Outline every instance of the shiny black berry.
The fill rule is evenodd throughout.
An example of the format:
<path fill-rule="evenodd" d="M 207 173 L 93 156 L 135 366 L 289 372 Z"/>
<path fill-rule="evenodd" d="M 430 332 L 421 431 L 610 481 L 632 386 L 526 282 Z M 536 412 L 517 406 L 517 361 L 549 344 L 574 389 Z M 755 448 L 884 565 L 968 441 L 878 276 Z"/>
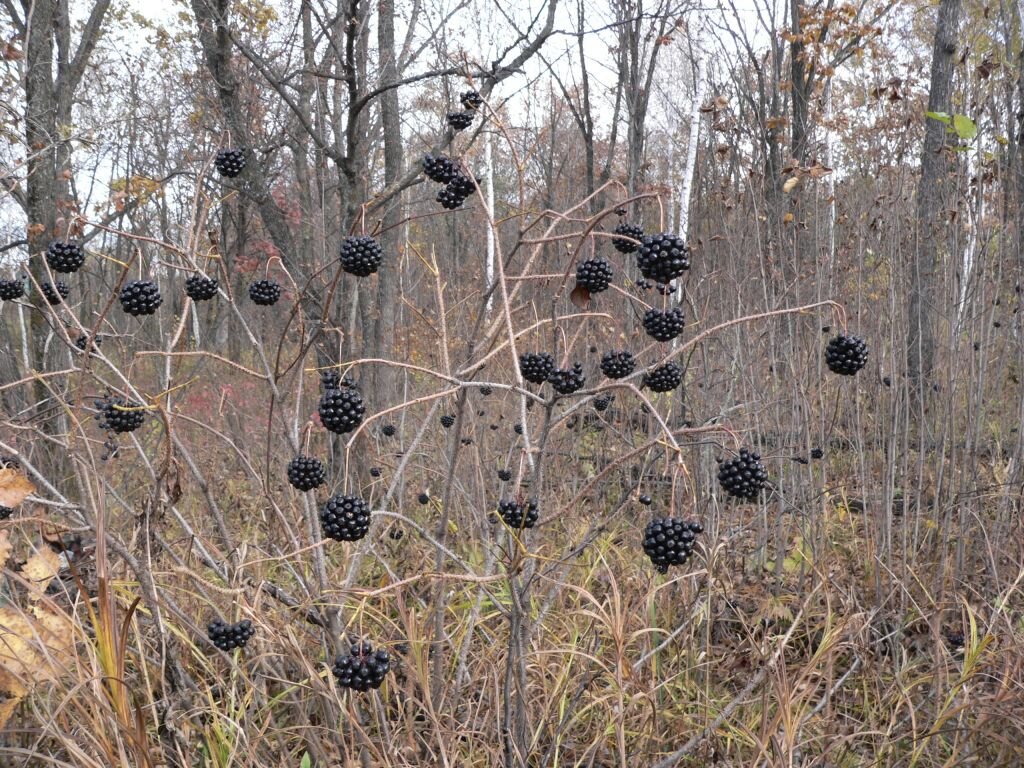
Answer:
<path fill-rule="evenodd" d="M 600 365 L 602 373 L 610 379 L 620 379 L 629 375 L 634 371 L 636 362 L 634 357 L 629 351 L 609 351 L 604 354 Z"/>
<path fill-rule="evenodd" d="M 118 433 L 124 433 L 131 432 L 141 427 L 145 420 L 146 410 L 138 403 L 116 396 L 107 396 L 96 401 L 95 404 L 99 412 L 97 416 L 101 429 Z"/>
<path fill-rule="evenodd" d="M 613 273 L 610 263 L 604 259 L 596 258 L 584 261 L 578 265 L 576 275 L 576 284 L 592 294 L 605 291 L 609 286 L 613 277 Z"/>
<path fill-rule="evenodd" d="M 483 99 L 477 91 L 473 90 L 469 90 L 460 94 L 460 103 L 465 110 L 472 111 L 478 110 L 483 104 Z"/>
<path fill-rule="evenodd" d="M 218 173 L 223 176 L 230 178 L 237 177 L 246 166 L 246 158 L 243 150 L 234 148 L 220 150 L 217 154 L 214 161 L 214 165 Z"/>
<path fill-rule="evenodd" d="M 368 531 L 370 526 L 370 507 L 361 497 L 342 495 L 334 495 L 326 503 L 320 513 L 320 520 L 324 535 L 334 540 L 352 542 L 362 539 Z"/>
<path fill-rule="evenodd" d="M 569 395 L 583 388 L 585 381 L 581 364 L 577 363 L 570 369 L 555 369 L 548 375 L 548 381 L 558 394 Z"/>
<path fill-rule="evenodd" d="M 646 506 L 650 506 L 652 502 L 652 498 L 648 495 L 645 494 L 638 497 L 638 501 L 642 504 Z"/>
<path fill-rule="evenodd" d="M 345 238 L 340 250 L 340 263 L 345 271 L 358 277 L 366 277 L 378 271 L 383 259 L 383 250 L 381 246 L 372 236 L 351 236 Z"/>
<path fill-rule="evenodd" d="M 454 415 L 445 414 L 440 417 L 440 422 L 442 426 L 446 429 L 448 429 L 454 425 L 456 419 Z"/>
<path fill-rule="evenodd" d="M 644 277 L 659 283 L 667 284 L 690 268 L 689 252 L 682 238 L 670 233 L 662 233 L 643 237 L 637 252 L 637 263 L 641 273 Z"/>
<path fill-rule="evenodd" d="M 461 131 L 467 129 L 472 125 L 474 118 L 474 113 L 470 111 L 464 111 L 462 112 L 450 112 L 447 116 L 447 123 L 454 131 Z"/>
<path fill-rule="evenodd" d="M 359 426 L 365 414 L 365 406 L 360 393 L 356 388 L 343 386 L 339 388 L 326 390 L 321 396 L 318 407 L 318 412 L 321 421 L 325 428 L 334 433 L 341 434 L 351 432 Z"/>
<path fill-rule="evenodd" d="M 664 311 L 654 308 L 647 310 L 643 319 L 643 325 L 648 335 L 660 342 L 665 342 L 675 338 L 683 331 L 685 324 L 684 316 L 681 308 L 677 307 L 670 310 Z"/>
<path fill-rule="evenodd" d="M 424 173 L 431 181 L 442 184 L 446 184 L 452 180 L 458 173 L 457 167 L 449 157 L 443 155 L 435 157 L 428 154 L 423 158 L 422 165 Z"/>
<path fill-rule="evenodd" d="M 423 492 L 418 495 L 417 500 L 420 505 L 426 505 L 430 503 L 430 498 L 429 493 Z"/>
<path fill-rule="evenodd" d="M 78 271 L 84 263 L 86 254 L 81 245 L 72 242 L 54 241 L 49 244 L 46 255 L 47 264 L 54 272 L 63 273 L 73 273 Z"/>
<path fill-rule="evenodd" d="M 521 354 L 519 359 L 520 371 L 524 379 L 532 383 L 539 384 L 544 383 L 554 368 L 554 362 L 552 357 L 549 353 L 543 352 L 538 353 L 527 353 Z"/>
<path fill-rule="evenodd" d="M 847 336 L 840 334 L 832 339 L 827 345 L 825 353 L 826 364 L 831 371 L 840 375 L 853 376 L 866 365 L 868 357 L 868 349 L 864 340 L 855 336 Z"/>
<path fill-rule="evenodd" d="M 532 528 L 538 520 L 539 515 L 537 503 L 532 500 L 521 504 L 515 500 L 507 500 L 499 502 L 498 512 L 502 519 L 509 527 L 518 529 L 523 528 Z"/>
<path fill-rule="evenodd" d="M 132 280 L 125 284 L 120 291 L 119 299 L 123 311 L 134 316 L 141 316 L 152 315 L 162 303 L 162 296 L 155 282 L 147 280 Z"/>
<path fill-rule="evenodd" d="M 219 650 L 227 652 L 237 648 L 243 648 L 254 635 L 255 631 L 250 620 L 245 620 L 230 625 L 219 619 L 216 619 L 208 624 L 208 637 Z"/>
<path fill-rule="evenodd" d="M 371 689 L 378 689 L 382 684 L 390 668 L 390 657 L 386 650 L 380 649 L 375 651 L 370 643 L 364 642 L 352 644 L 350 653 L 336 656 L 332 671 L 339 686 L 359 692 L 365 692 Z"/>
<path fill-rule="evenodd" d="M 6 280 L 0 280 L 0 300 L 7 301 L 11 301 L 20 298 L 24 295 L 24 288 L 23 283 L 19 280 Z"/>
<path fill-rule="evenodd" d="M 185 282 L 185 289 L 186 295 L 194 301 L 207 301 L 214 298 L 218 292 L 219 285 L 218 280 L 195 274 L 188 277 Z"/>
<path fill-rule="evenodd" d="M 737 456 L 732 459 L 721 462 L 718 471 L 718 479 L 721 486 L 729 495 L 752 502 L 757 499 L 768 478 L 767 473 L 758 453 L 750 452 L 747 448 L 742 448 Z"/>
<path fill-rule="evenodd" d="M 318 458 L 299 455 L 290 461 L 287 468 L 287 473 L 290 484 L 298 490 L 305 492 L 323 485 L 326 481 L 326 472 L 323 464 Z"/>
<path fill-rule="evenodd" d="M 658 517 L 651 521 L 644 529 L 643 549 L 659 572 L 665 573 L 671 565 L 684 565 L 692 553 L 694 547 L 696 534 L 702 529 L 699 524 L 689 523 L 673 517 Z"/>
<path fill-rule="evenodd" d="M 59 304 L 66 300 L 70 293 L 69 287 L 63 281 L 57 281 L 54 283 L 45 283 L 41 285 L 41 290 L 44 297 L 48 304 L 54 306 Z"/>
<path fill-rule="evenodd" d="M 672 361 L 653 369 L 644 374 L 642 385 L 650 389 L 654 392 L 661 393 L 670 391 L 676 389 L 682 383 L 682 370 L 679 365 L 673 362 Z"/>
<path fill-rule="evenodd" d="M 281 298 L 281 286 L 276 282 L 266 279 L 262 279 L 254 282 L 250 285 L 248 291 L 250 299 L 256 304 L 262 306 L 272 306 Z"/>
<path fill-rule="evenodd" d="M 622 237 L 612 237 L 614 247 L 620 252 L 626 254 L 635 252 L 639 247 L 639 241 L 643 238 L 644 234 L 643 229 L 636 225 L 625 223 L 621 223 L 614 228 L 612 233 Z"/>

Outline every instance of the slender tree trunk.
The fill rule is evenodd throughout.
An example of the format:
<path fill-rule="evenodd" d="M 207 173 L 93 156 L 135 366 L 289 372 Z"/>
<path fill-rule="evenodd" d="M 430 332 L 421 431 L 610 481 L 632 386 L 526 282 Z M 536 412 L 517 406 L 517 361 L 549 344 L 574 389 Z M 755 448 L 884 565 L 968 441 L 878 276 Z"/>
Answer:
<path fill-rule="evenodd" d="M 918 241 L 915 250 L 909 302 L 909 332 L 907 342 L 908 374 L 916 391 L 922 392 L 935 364 L 939 322 L 942 305 L 940 299 L 943 261 L 948 257 L 945 233 L 947 218 L 944 214 L 949 196 L 955 162 L 946 148 L 946 126 L 938 120 L 927 119 L 917 200 L 917 221 Z M 961 0 L 942 0 L 939 7 L 934 40 L 928 107 L 929 112 L 951 112 L 952 83 L 957 48 L 956 43 L 961 11 Z"/>
<path fill-rule="evenodd" d="M 377 290 L 373 332 L 370 345 L 363 345 L 369 357 L 390 357 L 396 326 L 395 322 L 398 299 L 398 279 L 402 242 L 403 194 L 397 194 L 385 207 L 382 224 L 384 228 L 381 239 L 386 256 L 377 277 Z M 397 182 L 403 174 L 404 158 L 398 88 L 392 88 L 380 96 L 380 103 L 384 150 L 384 169 L 385 185 L 389 186 Z M 395 44 L 395 15 L 394 0 L 378 0 L 378 46 L 381 68 L 381 86 L 397 82 L 400 76 L 397 64 Z M 389 366 L 374 366 L 375 390 L 388 396 L 396 394 L 394 369 Z"/>

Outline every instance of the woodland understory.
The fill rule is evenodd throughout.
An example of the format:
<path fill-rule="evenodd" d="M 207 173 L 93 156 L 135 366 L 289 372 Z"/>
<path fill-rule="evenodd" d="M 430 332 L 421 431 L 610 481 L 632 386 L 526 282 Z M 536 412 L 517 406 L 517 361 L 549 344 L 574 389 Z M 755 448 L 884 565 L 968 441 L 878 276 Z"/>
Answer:
<path fill-rule="evenodd" d="M 1021 766 L 1024 762 L 1024 387 L 1024 252 L 1024 43 L 1020 3 L 965 0 L 759 0 L 702 5 L 683 0 L 455 0 L 191 0 L 160 9 L 126 0 L 1 0 L 0 18 L 0 766 L 257 768 L 262 766 L 681 767 Z M 834 350 L 868 355 L 844 370 Z"/>

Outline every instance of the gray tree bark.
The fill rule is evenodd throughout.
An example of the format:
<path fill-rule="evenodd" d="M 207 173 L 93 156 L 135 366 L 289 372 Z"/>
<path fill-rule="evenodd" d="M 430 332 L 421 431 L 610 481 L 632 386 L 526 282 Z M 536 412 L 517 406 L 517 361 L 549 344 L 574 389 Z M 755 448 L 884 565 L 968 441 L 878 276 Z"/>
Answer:
<path fill-rule="evenodd" d="M 908 375 L 916 391 L 921 392 L 934 367 L 942 308 L 941 296 L 942 264 L 947 255 L 946 228 L 947 218 L 944 214 L 954 182 L 951 177 L 956 166 L 955 160 L 946 148 L 947 133 L 945 124 L 937 120 L 927 119 L 917 198 L 917 244 L 914 251 L 909 302 L 909 331 L 907 341 Z M 929 112 L 951 112 L 952 83 L 957 49 L 956 43 L 961 11 L 961 0 L 942 0 L 939 6 L 933 48 L 928 105 Z"/>

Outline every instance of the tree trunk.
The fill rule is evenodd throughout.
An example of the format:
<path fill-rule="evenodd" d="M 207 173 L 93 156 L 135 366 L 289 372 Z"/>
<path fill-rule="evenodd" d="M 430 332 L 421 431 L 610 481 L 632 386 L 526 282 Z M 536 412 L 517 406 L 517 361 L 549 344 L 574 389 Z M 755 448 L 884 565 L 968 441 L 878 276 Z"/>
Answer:
<path fill-rule="evenodd" d="M 367 356 L 390 358 L 396 325 L 400 250 L 402 243 L 403 194 L 399 193 L 387 205 L 383 213 L 381 243 L 386 255 L 377 277 L 377 291 L 374 322 L 370 344 L 364 344 Z M 402 177 L 404 160 L 398 88 L 393 88 L 380 95 L 380 103 L 384 150 L 384 177 L 387 187 L 395 183 Z M 378 0 L 378 47 L 381 69 L 381 85 L 393 84 L 401 77 L 397 64 L 395 47 L 394 0 Z M 393 369 L 389 366 L 372 366 L 374 377 L 372 381 L 375 391 L 389 397 L 395 394 Z"/>
<path fill-rule="evenodd" d="M 907 342 L 908 375 L 917 392 L 922 392 L 935 364 L 939 320 L 942 303 L 940 297 L 941 266 L 946 256 L 947 245 L 944 237 L 948 191 L 955 162 L 945 147 L 947 133 L 945 125 L 938 120 L 927 119 L 917 200 L 917 221 L 918 241 L 915 250 L 909 302 L 909 332 Z M 957 37 L 962 0 L 941 0 L 934 39 L 928 106 L 929 112 L 951 112 L 952 81 L 954 72 Z"/>

